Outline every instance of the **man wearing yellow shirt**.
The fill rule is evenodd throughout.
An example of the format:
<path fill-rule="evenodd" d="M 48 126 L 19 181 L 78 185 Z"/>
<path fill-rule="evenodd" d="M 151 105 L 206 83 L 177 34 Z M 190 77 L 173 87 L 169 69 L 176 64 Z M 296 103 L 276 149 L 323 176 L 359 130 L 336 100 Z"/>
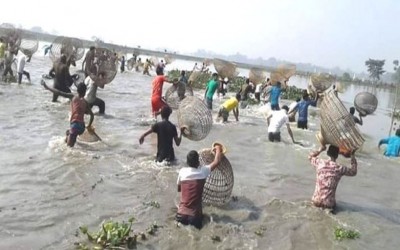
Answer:
<path fill-rule="evenodd" d="M 228 116 L 229 116 L 229 112 L 233 110 L 234 115 L 236 119 L 237 122 L 238 120 L 239 112 L 238 105 L 241 98 L 240 94 L 236 94 L 236 97 L 233 97 L 226 101 L 222 104 L 218 114 L 217 119 L 221 117 L 223 118 L 223 122 L 227 122 Z"/>

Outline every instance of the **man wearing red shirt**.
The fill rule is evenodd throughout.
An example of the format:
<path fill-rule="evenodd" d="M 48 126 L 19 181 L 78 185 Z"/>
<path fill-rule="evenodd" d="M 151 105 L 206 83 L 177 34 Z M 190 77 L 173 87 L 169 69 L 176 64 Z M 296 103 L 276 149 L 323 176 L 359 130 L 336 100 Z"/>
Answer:
<path fill-rule="evenodd" d="M 162 71 L 161 70 L 157 70 L 157 75 L 154 79 L 152 83 L 152 95 L 151 99 L 152 109 L 152 113 L 155 118 L 159 115 L 161 110 L 164 106 L 168 106 L 162 98 L 162 90 L 164 82 L 169 82 L 174 84 L 174 85 L 178 83 L 178 79 L 175 79 L 171 82 L 168 78 L 164 76 Z"/>

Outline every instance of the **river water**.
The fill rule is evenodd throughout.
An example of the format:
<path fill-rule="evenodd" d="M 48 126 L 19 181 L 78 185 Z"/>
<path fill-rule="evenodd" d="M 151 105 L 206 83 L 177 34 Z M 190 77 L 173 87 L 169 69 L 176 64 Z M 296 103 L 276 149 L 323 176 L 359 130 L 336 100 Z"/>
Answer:
<path fill-rule="evenodd" d="M 95 116 L 94 125 L 103 142 L 89 143 L 78 142 L 72 150 L 65 145 L 63 136 L 69 124 L 69 102 L 61 97 L 58 103 L 51 103 L 51 94 L 39 84 L 41 75 L 48 72 L 51 65 L 50 59 L 38 53 L 26 67 L 32 76 L 32 84 L 0 84 L 0 160 L 0 249 L 74 249 L 73 243 L 86 238 L 74 235 L 80 225 L 88 225 L 90 230 L 97 230 L 104 220 L 112 219 L 121 221 L 133 216 L 138 220 L 134 225 L 135 231 L 143 231 L 154 221 L 163 226 L 155 236 L 139 243 L 138 249 L 398 249 L 400 231 L 399 160 L 384 158 L 377 147 L 378 140 L 388 134 L 390 123 L 389 111 L 394 102 L 393 90 L 374 90 L 379 99 L 379 108 L 375 114 L 364 119 L 365 125 L 360 128 L 366 140 L 362 150 L 357 154 L 359 165 L 357 177 L 343 177 L 337 191 L 338 211 L 336 215 L 332 215 L 310 205 L 310 199 L 314 190 L 315 174 L 307 159 L 308 151 L 318 146 L 314 134 L 318 129 L 318 109 L 310 108 L 310 130 L 304 131 L 293 127 L 295 139 L 303 142 L 306 147 L 290 144 L 287 132 L 283 130 L 283 143 L 269 143 L 266 134 L 265 107 L 256 106 L 240 111 L 240 121 L 226 124 L 215 124 L 207 138 L 199 142 L 194 142 L 184 138 L 180 147 L 174 147 L 179 165 L 170 167 L 157 167 L 152 160 L 156 152 L 156 135 L 148 136 L 142 146 L 138 142 L 139 136 L 150 127 L 150 98 L 152 77 L 132 72 L 117 75 L 114 81 L 98 92 L 98 96 L 106 101 L 106 116 Z M 233 194 L 238 200 L 230 201 L 225 207 L 205 207 L 206 220 L 204 228 L 200 231 L 187 227 L 177 228 L 173 220 L 179 198 L 176 188 L 176 178 L 189 150 L 209 148 L 214 140 L 224 142 L 228 149 L 227 157 L 233 166 L 235 178 Z M 337 225 L 360 231 L 360 239 L 339 241 L 334 240 L 334 229 Z M 345 92 L 339 95 L 349 107 L 356 93 L 367 89 L 357 86 L 344 86 Z M 169 65 L 167 69 L 178 67 L 190 69 L 194 63 L 180 61 Z M 308 79 L 293 77 L 289 83 L 304 88 Z M 151 207 L 144 204 L 151 201 L 159 202 L 160 208 Z M 218 104 L 223 101 L 216 98 L 212 115 L 216 115 Z M 213 242 L 211 236 L 219 236 L 222 242 Z M 175 124 L 177 119 L 175 111 L 170 117 Z M 340 158 L 338 162 L 349 163 L 347 159 Z M 262 236 L 256 235 L 254 231 L 262 231 Z M 202 96 L 202 91 L 195 94 Z"/>

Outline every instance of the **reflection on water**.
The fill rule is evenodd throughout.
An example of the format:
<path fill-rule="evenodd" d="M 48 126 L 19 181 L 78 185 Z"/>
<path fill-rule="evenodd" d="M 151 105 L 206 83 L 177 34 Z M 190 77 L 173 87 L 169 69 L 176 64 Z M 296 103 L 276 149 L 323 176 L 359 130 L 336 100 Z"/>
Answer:
<path fill-rule="evenodd" d="M 40 76 L 48 71 L 52 62 L 40 54 L 35 56 L 26 69 L 32 74 L 32 85 L 0 84 L 1 97 L 0 102 L 0 160 L 0 249 L 73 249 L 73 243 L 84 238 L 75 236 L 76 229 L 85 223 L 94 231 L 105 219 L 126 220 L 132 216 L 136 216 L 135 230 L 144 231 L 148 225 L 155 221 L 164 226 L 157 235 L 138 245 L 140 249 L 398 249 L 398 236 L 400 232 L 400 198 L 398 194 L 398 182 L 400 171 L 398 159 L 386 159 L 377 148 L 377 139 L 387 135 L 389 119 L 387 112 L 393 102 L 393 94 L 388 90 L 375 90 L 379 100 L 379 108 L 375 115 L 364 118 L 365 125 L 360 128 L 366 139 L 363 149 L 358 153 L 359 171 L 357 176 L 349 178 L 344 177 L 339 186 L 337 196 L 339 211 L 336 215 L 330 215 L 319 209 L 312 207 L 309 203 L 315 185 L 315 174 L 306 157 L 310 150 L 318 146 L 314 134 L 319 128 L 318 109 L 310 109 L 310 130 L 306 131 L 293 127 L 294 137 L 307 146 L 303 147 L 291 144 L 286 130 L 282 132 L 283 143 L 269 143 L 266 134 L 265 107 L 253 106 L 240 111 L 240 122 L 214 125 L 208 137 L 204 141 L 195 142 L 183 139 L 181 146 L 176 148 L 178 166 L 160 167 L 154 164 L 152 159 L 156 151 L 156 135 L 149 136 L 143 145 L 139 145 L 138 138 L 152 123 L 150 111 L 151 77 L 131 72 L 117 75 L 114 81 L 98 92 L 98 96 L 106 101 L 106 116 L 95 116 L 94 127 L 103 141 L 94 143 L 78 143 L 74 149 L 67 148 L 63 142 L 63 135 L 68 127 L 69 101 L 60 98 L 60 103 L 51 103 L 51 94 L 39 86 Z M 176 191 L 176 178 L 189 150 L 207 148 L 215 141 L 222 141 L 228 148 L 228 157 L 234 169 L 235 183 L 233 193 L 238 199 L 230 202 L 224 207 L 206 207 L 204 211 L 207 217 L 205 227 L 200 231 L 185 227 L 177 228 L 173 220 L 179 195 Z M 336 225 L 348 226 L 361 232 L 361 238 L 354 241 L 336 242 L 332 233 Z M 348 107 L 357 92 L 367 90 L 365 87 L 349 85 L 341 96 Z M 176 61 L 166 69 L 172 69 L 180 65 L 184 68 L 191 69 L 195 62 Z M 293 77 L 289 82 L 299 87 L 306 87 L 308 78 Z M 151 201 L 160 202 L 159 209 L 142 204 Z M 213 118 L 222 100 L 215 99 Z M 213 235 L 221 236 L 222 242 L 212 242 Z M 340 159 L 340 163 L 349 164 L 348 159 Z M 171 120 L 176 123 L 177 119 L 174 111 Z M 205 92 L 197 91 L 196 96 L 202 96 Z M 261 230 L 261 236 L 253 233 Z"/>

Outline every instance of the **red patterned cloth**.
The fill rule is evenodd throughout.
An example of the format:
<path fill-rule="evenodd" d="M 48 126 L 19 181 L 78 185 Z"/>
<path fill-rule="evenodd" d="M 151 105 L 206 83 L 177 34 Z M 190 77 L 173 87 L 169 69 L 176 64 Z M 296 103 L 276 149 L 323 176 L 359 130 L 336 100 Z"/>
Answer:
<path fill-rule="evenodd" d="M 312 199 L 313 204 L 318 207 L 329 208 L 333 208 L 336 204 L 335 195 L 338 184 L 340 180 L 343 175 L 350 176 L 355 176 L 357 173 L 357 162 L 355 158 L 352 158 L 351 163 L 351 168 L 341 165 L 340 165 L 333 161 L 329 160 L 324 160 L 310 155 L 309 159 L 311 163 L 316 169 L 316 185 L 314 193 Z"/>

